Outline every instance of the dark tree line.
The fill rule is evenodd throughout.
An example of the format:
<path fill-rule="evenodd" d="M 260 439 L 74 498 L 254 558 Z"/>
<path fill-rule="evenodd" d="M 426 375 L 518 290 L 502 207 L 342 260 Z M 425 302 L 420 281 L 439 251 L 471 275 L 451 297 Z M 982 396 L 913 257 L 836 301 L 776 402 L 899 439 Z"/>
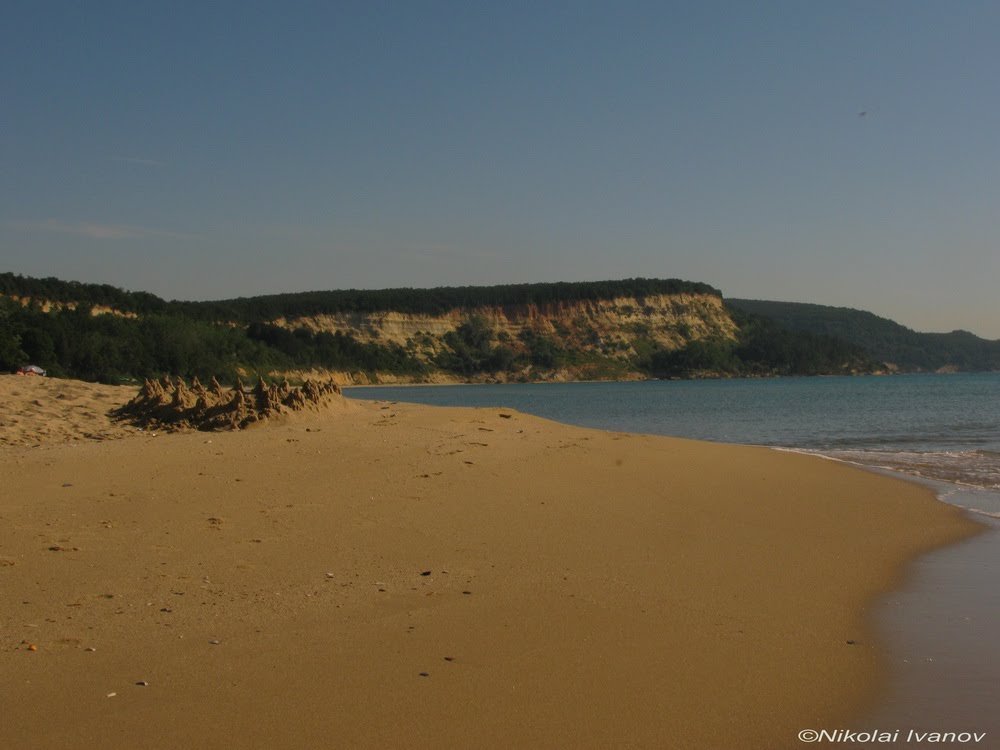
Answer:
<path fill-rule="evenodd" d="M 123 312 L 180 314 L 205 320 L 249 323 L 254 321 L 338 313 L 367 313 L 391 311 L 414 314 L 438 314 L 461 308 L 535 305 L 605 299 L 622 296 L 643 297 L 660 294 L 711 294 L 720 297 L 720 292 L 707 284 L 677 279 L 626 279 L 619 281 L 588 281 L 541 284 L 505 284 L 494 286 L 439 287 L 432 289 L 346 289 L 322 292 L 301 292 L 205 302 L 168 302 L 147 292 L 130 292 L 105 284 L 88 284 L 51 278 L 40 279 L 0 272 L 0 294 L 59 302 L 70 302 L 110 307 Z"/>
<path fill-rule="evenodd" d="M 344 290 L 273 295 L 203 303 L 185 303 L 191 313 L 216 319 L 247 321 L 337 313 L 370 313 L 390 310 L 410 314 L 441 314 L 452 310 L 482 307 L 512 307 L 607 299 L 624 296 L 641 298 L 654 295 L 688 293 L 720 296 L 720 292 L 707 284 L 671 279 L 646 279 L 639 278 L 616 281 L 543 283 L 488 286 L 445 287 L 425 289 Z"/>
<path fill-rule="evenodd" d="M 164 313 L 170 304 L 155 295 L 144 292 L 130 292 L 107 284 L 92 284 L 73 281 L 65 281 L 55 278 L 32 278 L 6 272 L 0 274 L 0 295 L 9 297 L 13 296 L 51 302 L 81 304 L 88 307 L 100 306 L 112 308 L 122 312 L 143 313 Z"/>
<path fill-rule="evenodd" d="M 438 314 L 457 309 L 488 306 L 503 307 L 608 299 L 620 296 L 644 297 L 653 295 L 686 293 L 720 295 L 719 291 L 706 284 L 675 279 L 630 279 L 613 281 L 518 284 L 490 286 L 441 287 L 429 289 L 337 290 L 282 294 L 204 302 L 166 301 L 149 293 L 124 291 L 111 286 L 62 281 L 54 278 L 38 279 L 0 272 L 0 294 L 44 300 L 106 306 L 125 312 L 178 314 L 202 320 L 249 323 L 263 320 L 340 313 L 367 313 L 393 311 L 411 314 Z"/>

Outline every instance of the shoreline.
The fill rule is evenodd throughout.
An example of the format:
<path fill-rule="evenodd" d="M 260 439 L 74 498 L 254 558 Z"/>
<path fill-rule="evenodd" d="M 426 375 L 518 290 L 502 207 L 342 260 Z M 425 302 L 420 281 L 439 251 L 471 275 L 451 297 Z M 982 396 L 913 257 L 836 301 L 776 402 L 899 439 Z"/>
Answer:
<path fill-rule="evenodd" d="M 604 379 L 532 380 L 522 381 L 518 380 L 489 382 L 485 381 L 426 382 L 363 383 L 341 383 L 341 387 L 348 389 L 404 388 L 413 387 L 485 386 L 569 384 L 576 383 L 631 383 L 654 382 L 697 382 L 702 381 L 807 379 L 888 377 L 913 376 L 961 376 L 987 374 L 997 371 L 975 370 L 963 371 L 885 371 L 861 373 L 834 373 L 767 375 L 716 375 L 701 377 L 673 377 L 661 378 L 649 376 L 630 378 Z M 346 375 L 337 370 L 334 374 Z"/>
<path fill-rule="evenodd" d="M 876 598 L 895 589 L 918 556 L 972 535 L 981 527 L 910 482 L 782 451 L 577 428 L 508 410 L 428 407 L 349 400 L 337 414 L 314 414 L 236 433 L 188 433 L 0 450 L 0 478 L 11 490 L 0 529 L 0 682 L 11 718 L 0 730 L 2 745 L 56 748 L 83 736 L 102 746 L 485 746 L 797 746 L 796 732 L 821 720 L 831 727 L 849 722 L 879 693 L 883 648 L 868 617 Z"/>
<path fill-rule="evenodd" d="M 489 382 L 485 381 L 470 382 L 466 381 L 448 382 L 411 382 L 348 384 L 341 384 L 342 389 L 362 389 L 424 387 L 522 385 L 543 385 L 554 384 L 563 385 L 575 383 L 630 383 L 653 382 L 675 382 L 735 380 L 767 380 L 813 378 L 850 378 L 934 374 L 976 374 L 971 373 L 891 372 L 874 372 L 849 374 L 836 373 L 809 375 L 761 375 L 686 377 L 659 378 L 655 377 L 642 377 L 619 379 L 603 379 L 593 380 L 589 379 L 504 381 Z"/>
<path fill-rule="evenodd" d="M 993 575 L 1000 558 L 996 536 L 1000 531 L 1000 521 L 989 518 L 984 533 L 931 552 L 914 561 L 904 582 L 879 600 L 876 615 L 877 631 L 886 642 L 885 653 L 890 675 L 881 701 L 858 720 L 857 727 L 902 727 L 925 731 L 976 731 L 994 739 L 1000 735 L 1000 723 L 995 710 L 995 687 L 1000 676 L 994 634 L 1000 602 Z"/>

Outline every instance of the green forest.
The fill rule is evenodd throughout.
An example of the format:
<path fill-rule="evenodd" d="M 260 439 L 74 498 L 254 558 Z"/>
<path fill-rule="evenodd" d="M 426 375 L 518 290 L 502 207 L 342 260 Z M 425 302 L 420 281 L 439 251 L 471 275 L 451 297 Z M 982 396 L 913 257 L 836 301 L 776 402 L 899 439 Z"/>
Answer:
<path fill-rule="evenodd" d="M 29 362 L 45 368 L 51 375 L 110 383 L 131 382 L 139 379 L 170 374 L 208 378 L 214 376 L 231 383 L 238 369 L 263 373 L 300 368 L 315 368 L 419 375 L 427 368 L 398 346 L 360 343 L 346 334 L 311 333 L 302 329 L 295 332 L 258 322 L 247 327 L 214 324 L 175 313 L 154 313 L 132 318 L 115 315 L 91 315 L 89 305 L 47 313 L 7 301 L 0 301 L 0 369 L 8 371 Z"/>
<path fill-rule="evenodd" d="M 877 369 L 877 365 L 860 347 L 833 336 L 786 330 L 771 320 L 735 309 L 728 308 L 739 328 L 737 341 L 695 340 L 681 350 L 656 352 L 652 355 L 649 372 L 656 377 L 689 376 L 696 373 L 716 373 L 723 376 L 751 377 L 755 376 L 844 374 L 867 373 Z"/>
<path fill-rule="evenodd" d="M 1000 369 L 1000 341 L 985 340 L 966 331 L 955 331 L 947 333 L 921 333 L 869 312 L 848 308 L 810 304 L 738 299 L 729 299 L 726 304 L 744 312 L 769 319 L 786 330 L 836 337 L 860 347 L 874 360 L 895 365 L 902 371 L 932 371 L 942 368 L 952 368 L 962 371 L 990 371 Z"/>

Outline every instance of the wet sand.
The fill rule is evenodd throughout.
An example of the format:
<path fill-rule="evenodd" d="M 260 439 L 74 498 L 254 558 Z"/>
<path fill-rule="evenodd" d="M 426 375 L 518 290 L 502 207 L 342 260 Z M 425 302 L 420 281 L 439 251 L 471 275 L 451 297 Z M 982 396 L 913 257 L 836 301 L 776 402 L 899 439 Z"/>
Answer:
<path fill-rule="evenodd" d="M 887 688 L 880 704 L 856 725 L 865 728 L 902 729 L 901 738 L 910 728 L 924 732 L 987 732 L 987 738 L 978 746 L 993 747 L 1000 745 L 1000 715 L 997 711 L 998 686 L 1000 682 L 1000 649 L 997 644 L 997 626 L 1000 621 L 1000 589 L 997 585 L 997 572 L 1000 568 L 1000 520 L 983 519 L 989 528 L 988 532 L 924 556 L 914 563 L 903 586 L 884 597 L 878 609 L 878 632 L 884 641 L 889 669 Z M 897 746 L 933 747 L 937 744 L 899 741 Z"/>
<path fill-rule="evenodd" d="M 21 417 L 14 426 L 19 442 L 0 449 L 0 693 L 4 700 L 0 747 L 205 748 L 238 747 L 797 747 L 799 728 L 845 725 L 871 702 L 885 677 L 884 649 L 871 630 L 871 608 L 916 555 L 967 537 L 980 528 L 921 487 L 812 457 L 752 448 L 579 429 L 500 409 L 448 409 L 373 402 L 230 433 L 136 434 L 126 439 L 73 441 L 50 425 L 33 428 L 19 402 L 44 399 L 46 387 L 0 378 L 0 395 Z"/>

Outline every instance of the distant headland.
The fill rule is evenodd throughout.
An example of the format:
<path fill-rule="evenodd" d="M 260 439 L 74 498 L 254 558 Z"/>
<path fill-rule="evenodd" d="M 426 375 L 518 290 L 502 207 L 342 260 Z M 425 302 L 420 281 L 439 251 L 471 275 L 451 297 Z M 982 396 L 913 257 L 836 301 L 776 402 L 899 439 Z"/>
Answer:
<path fill-rule="evenodd" d="M 9 371 L 30 363 L 45 368 L 50 374 L 113 383 L 175 375 L 232 382 L 249 374 L 294 381 L 332 377 L 343 383 L 405 383 L 509 382 L 855 374 L 925 371 L 968 371 L 1000 369 L 1000 344 L 965 333 L 921 334 L 867 312 L 818 305 L 727 299 L 709 284 L 671 279 L 645 279 L 409 289 L 314 291 L 205 302 L 167 301 L 149 293 L 127 291 L 110 286 L 0 273 L 0 369 Z"/>

